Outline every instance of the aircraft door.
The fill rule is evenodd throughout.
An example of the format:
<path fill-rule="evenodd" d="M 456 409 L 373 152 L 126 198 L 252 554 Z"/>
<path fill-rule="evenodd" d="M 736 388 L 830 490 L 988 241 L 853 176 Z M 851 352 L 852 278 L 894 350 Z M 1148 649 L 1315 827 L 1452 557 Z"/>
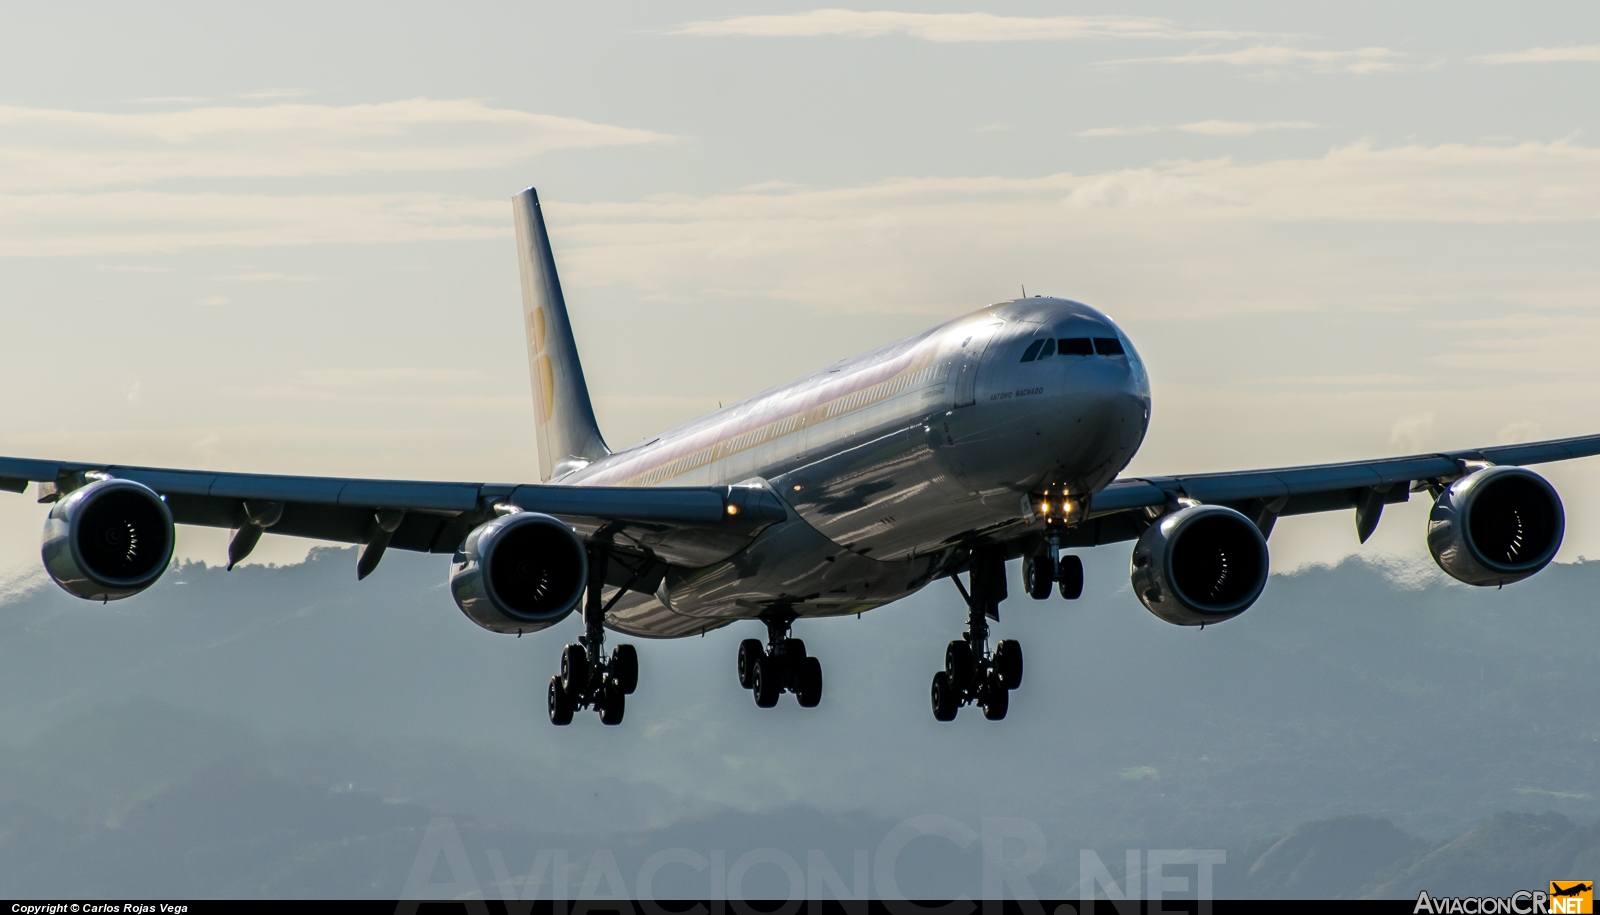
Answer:
<path fill-rule="evenodd" d="M 993 321 L 975 326 L 970 329 L 971 336 L 966 338 L 958 349 L 953 360 L 957 367 L 955 371 L 954 407 L 960 408 L 975 403 L 975 389 L 977 376 L 986 348 L 1004 322 Z"/>

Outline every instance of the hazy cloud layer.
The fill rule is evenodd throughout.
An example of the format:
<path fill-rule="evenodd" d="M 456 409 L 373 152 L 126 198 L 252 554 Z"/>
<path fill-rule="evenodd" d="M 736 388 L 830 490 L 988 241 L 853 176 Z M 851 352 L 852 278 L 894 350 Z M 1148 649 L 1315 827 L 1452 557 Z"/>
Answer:
<path fill-rule="evenodd" d="M 373 172 L 422 172 L 503 167 L 550 150 L 658 143 L 671 139 L 659 133 L 489 106 L 479 100 L 413 100 L 346 106 L 299 104 L 195 108 L 133 113 L 105 113 L 0 105 L 0 191 L 50 191 L 145 184 L 168 179 L 281 178 Z"/>
<path fill-rule="evenodd" d="M 898 34 L 933 42 L 977 42 L 1046 41 L 1080 39 L 1236 39 L 1259 34 L 1250 32 L 1182 29 L 1171 20 L 1153 17 L 1112 15 L 1037 17 L 1000 16 L 988 13 L 930 13 L 822 9 L 790 14 L 744 16 L 687 23 L 673 30 L 671 34 L 704 36 L 779 37 L 808 37 L 831 36 L 862 38 Z"/>
<path fill-rule="evenodd" d="M 1089 238 L 1119 237 L 1167 241 L 1215 231 L 1219 224 L 1394 221 L 1483 224 L 1582 221 L 1600 218 L 1600 149 L 1559 141 L 1505 147 L 1456 144 L 1379 148 L 1363 142 L 1333 150 L 1323 157 L 1248 164 L 1219 159 L 1085 175 L 1061 174 L 1032 178 L 904 179 L 851 188 L 735 193 L 705 196 L 661 195 L 630 203 L 554 204 L 571 249 L 563 269 L 577 282 L 627 284 L 669 300 L 694 288 L 738 295 L 775 293 L 817 303 L 925 301 L 944 280 L 940 269 L 914 271 L 909 265 L 957 262 L 1000 250 L 1024 258 L 1083 248 Z"/>
<path fill-rule="evenodd" d="M 1245 136 L 1267 131 L 1315 129 L 1320 125 L 1305 121 L 1277 121 L 1249 122 L 1218 120 L 1213 119 L 1182 124 L 1168 127 L 1152 125 L 1133 127 L 1110 127 L 1092 128 L 1077 132 L 1078 136 L 1091 137 L 1123 136 L 1168 131 L 1175 131 L 1210 136 L 1228 137 Z"/>
<path fill-rule="evenodd" d="M 1600 62 L 1600 44 L 1592 45 L 1558 47 L 1554 48 L 1536 47 L 1522 51 L 1501 53 L 1480 56 L 1476 59 L 1482 62 L 1492 64 L 1575 62 Z"/>
<path fill-rule="evenodd" d="M 1402 55 L 1385 47 L 1371 47 L 1349 50 L 1316 50 L 1280 45 L 1261 45 L 1232 51 L 1128 59 L 1105 62 L 1111 64 L 1145 63 L 1196 64 L 1217 64 L 1264 69 L 1305 68 L 1320 72 L 1347 72 L 1361 74 L 1396 70 Z"/>
<path fill-rule="evenodd" d="M 577 248 L 567 269 L 661 290 L 663 270 L 686 279 L 732 264 L 759 264 L 783 276 L 810 256 L 810 272 L 838 269 L 897 245 L 957 242 L 982 229 L 986 245 L 1004 243 L 1026 249 L 1054 244 L 1084 228 L 1084 211 L 1093 211 L 1095 232 L 1170 233 L 1176 225 L 1225 221 L 1285 222 L 1370 220 L 1487 223 L 1589 220 L 1600 217 L 1600 149 L 1558 141 L 1504 146 L 1454 144 L 1381 148 L 1363 142 L 1333 150 L 1323 157 L 1248 164 L 1225 158 L 1082 175 L 1061 174 L 1030 178 L 908 178 L 857 187 L 815 190 L 785 188 L 703 196 L 655 195 L 633 202 L 554 205 L 577 222 L 563 227 L 564 238 Z M 159 251 L 208 246 L 378 243 L 499 237 L 509 233 L 507 204 L 442 194 L 346 195 L 183 194 L 128 190 L 124 192 L 0 195 L 0 255 L 23 256 Z M 1221 135 L 1298 125 L 1197 122 L 1178 129 Z M 792 288 L 765 271 L 752 279 L 767 288 Z"/>

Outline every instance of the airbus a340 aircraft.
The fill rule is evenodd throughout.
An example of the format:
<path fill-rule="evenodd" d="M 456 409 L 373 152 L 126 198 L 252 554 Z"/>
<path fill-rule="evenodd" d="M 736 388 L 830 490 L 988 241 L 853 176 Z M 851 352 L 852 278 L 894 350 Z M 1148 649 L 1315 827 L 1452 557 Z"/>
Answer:
<path fill-rule="evenodd" d="M 1238 617 L 1258 599 L 1268 578 L 1267 537 L 1281 515 L 1352 509 L 1362 542 L 1376 529 L 1383 507 L 1424 491 L 1434 501 L 1425 536 L 1438 566 L 1460 582 L 1493 587 L 1525 579 L 1552 561 L 1564 534 L 1564 507 L 1551 485 L 1522 465 L 1600 454 L 1600 435 L 1362 462 L 1187 476 L 1117 479 L 1142 442 L 1152 413 L 1148 377 L 1132 342 L 1105 314 L 1074 301 L 1042 296 L 1002 302 L 767 391 L 618 452 L 607 447 L 596 424 L 537 197 L 531 188 L 513 199 L 542 483 L 494 484 L 277 476 L 0 458 L 0 488 L 20 493 L 36 481 L 39 501 L 53 503 L 44 531 L 42 558 L 51 577 L 68 592 L 89 600 L 125 599 L 151 586 L 171 563 L 175 523 L 230 528 L 229 567 L 246 558 L 265 532 L 358 544 L 357 577 L 371 574 L 388 548 L 453 554 L 448 578 L 456 604 L 479 627 L 515 635 L 543 630 L 580 611 L 585 635 L 566 647 L 547 696 L 550 721 L 567 725 L 577 708 L 594 708 L 604 723 L 619 724 L 639 676 L 634 645 L 604 650 L 605 629 L 645 638 L 680 638 L 748 619 L 764 622 L 767 638 L 742 641 L 737 656 L 738 681 L 766 708 L 791 691 L 805 708 L 821 701 L 822 666 L 789 631 L 795 619 L 851 615 L 903 598 L 941 578 L 951 579 L 969 607 L 968 629 L 949 644 L 931 691 L 933 715 L 946 722 L 968 703 L 999 720 L 1024 671 L 1017 641 L 989 642 L 989 626 L 1006 594 L 1005 562 L 1020 557 L 1029 596 L 1079 598 L 1083 564 L 1067 550 L 1132 540 L 1132 590 L 1152 614 L 1178 626 L 1202 626 Z"/>

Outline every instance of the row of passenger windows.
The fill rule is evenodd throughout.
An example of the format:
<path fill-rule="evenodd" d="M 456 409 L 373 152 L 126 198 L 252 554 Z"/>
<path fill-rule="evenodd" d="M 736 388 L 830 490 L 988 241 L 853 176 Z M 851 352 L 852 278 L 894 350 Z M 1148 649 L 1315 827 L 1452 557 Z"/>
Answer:
<path fill-rule="evenodd" d="M 1125 355 L 1125 351 L 1119 339 L 1114 337 L 1068 338 L 1036 340 L 1029 344 L 1020 361 L 1024 363 L 1048 358 L 1058 353 L 1065 355 L 1087 355 L 1096 354 L 1110 356 Z"/>

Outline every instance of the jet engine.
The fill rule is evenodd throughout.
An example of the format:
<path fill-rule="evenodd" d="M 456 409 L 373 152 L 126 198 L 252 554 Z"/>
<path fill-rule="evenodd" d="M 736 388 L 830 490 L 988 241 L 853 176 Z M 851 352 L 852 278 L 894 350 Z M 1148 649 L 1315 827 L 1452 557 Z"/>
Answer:
<path fill-rule="evenodd" d="M 1136 595 L 1154 615 L 1172 624 L 1190 626 L 1226 621 L 1242 613 L 1261 596 L 1270 569 L 1266 542 L 1258 527 L 1241 513 L 1220 505 L 1195 505 L 1165 515 L 1144 531 L 1133 551 L 1131 581 Z"/>
<path fill-rule="evenodd" d="M 75 490 L 55 503 L 45 522 L 41 552 L 45 568 L 53 580 L 67 592 L 84 599 L 106 601 L 125 598 L 145 590 L 161 576 L 171 561 L 174 545 L 174 522 L 165 501 L 151 489 L 131 480 L 101 479 Z"/>
<path fill-rule="evenodd" d="M 1455 481 L 1437 497 L 1429 517 L 1427 532 L 1428 549 L 1441 569 L 1460 582 L 1481 586 L 1497 586 L 1517 582 L 1538 572 L 1550 562 L 1561 545 L 1564 532 L 1564 509 L 1553 487 L 1540 476 L 1519 466 L 1491 466 Z"/>
<path fill-rule="evenodd" d="M 519 511 L 482 524 L 469 534 L 453 557 L 449 581 L 455 601 L 468 618 L 485 629 L 505 633 L 535 632 L 550 627 L 567 617 L 583 598 L 589 572 L 584 544 L 570 527 L 550 515 Z"/>

